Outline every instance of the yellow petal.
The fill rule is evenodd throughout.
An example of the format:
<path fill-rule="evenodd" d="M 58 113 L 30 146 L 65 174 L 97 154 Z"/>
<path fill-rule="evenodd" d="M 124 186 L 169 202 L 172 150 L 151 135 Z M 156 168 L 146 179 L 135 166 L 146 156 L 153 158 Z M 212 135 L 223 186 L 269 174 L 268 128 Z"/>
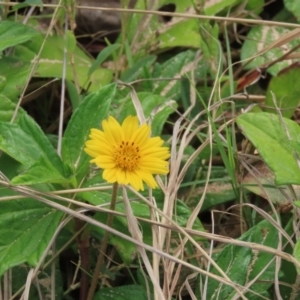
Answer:
<path fill-rule="evenodd" d="M 129 116 L 123 121 L 122 126 L 122 127 L 124 134 L 124 136 L 125 140 L 129 141 L 133 135 L 134 133 L 138 128 L 138 118 L 134 116 Z"/>

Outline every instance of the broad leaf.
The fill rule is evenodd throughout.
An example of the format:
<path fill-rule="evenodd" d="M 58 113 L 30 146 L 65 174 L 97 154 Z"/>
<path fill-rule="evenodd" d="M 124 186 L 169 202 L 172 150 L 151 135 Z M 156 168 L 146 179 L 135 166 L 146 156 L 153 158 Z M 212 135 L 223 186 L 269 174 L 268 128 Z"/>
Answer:
<path fill-rule="evenodd" d="M 67 52 L 66 57 L 67 61 L 66 68 L 66 79 L 77 82 L 81 87 L 85 88 L 89 87 L 89 91 L 94 91 L 110 82 L 112 78 L 112 72 L 107 69 L 97 68 L 89 77 L 88 71 L 92 64 L 93 60 L 88 57 L 80 48 L 76 46 L 76 39 L 72 33 L 68 32 L 67 35 L 67 42 L 63 37 L 57 36 L 49 36 L 44 44 L 45 37 L 41 34 L 34 39 L 34 40 L 18 46 L 15 50 L 15 55 L 19 60 L 21 64 L 28 62 L 31 62 L 40 51 L 43 44 L 43 46 L 35 72 L 32 77 L 48 78 L 53 77 L 62 78 L 64 51 L 66 47 Z"/>
<path fill-rule="evenodd" d="M 278 39 L 283 35 L 288 33 L 292 30 L 287 29 L 283 27 L 262 25 L 260 26 L 254 26 L 250 31 L 245 42 L 243 43 L 241 55 L 241 60 L 245 62 L 249 62 L 249 58 L 254 58 L 244 67 L 247 69 L 253 69 L 282 57 L 283 55 L 296 46 L 300 44 L 299 39 L 295 39 L 287 43 L 285 43 L 285 47 L 277 47 L 263 53 L 261 51 Z M 284 60 L 277 63 L 268 69 L 268 72 L 273 75 L 275 75 L 281 70 L 286 67 L 288 67 L 291 61 Z M 257 56 L 260 52 L 261 55 Z"/>
<path fill-rule="evenodd" d="M 290 11 L 297 19 L 299 22 L 300 20 L 300 1 L 298 0 L 284 0 L 284 4 L 286 9 Z"/>
<path fill-rule="evenodd" d="M 31 63 L 20 60 L 16 58 L 8 57 L 4 57 L 0 59 L 0 65 L 1 75 L 5 76 L 5 84 L 1 92 L 1 94 L 6 96 L 14 102 L 16 102 L 24 87 L 27 80 L 30 75 L 31 67 Z"/>
<path fill-rule="evenodd" d="M 250 113 L 241 115 L 237 119 L 237 123 L 245 135 L 254 145 L 264 160 L 275 174 L 275 183 L 279 185 L 290 184 L 300 184 L 300 170 L 297 161 L 300 151 L 299 141 L 300 131 L 299 125 L 294 121 L 284 118 L 281 120 L 277 115 L 266 113 Z"/>
<path fill-rule="evenodd" d="M 254 251 L 250 248 L 232 245 L 227 245 L 217 256 L 215 260 L 218 265 L 229 277 L 232 281 L 243 286 L 254 279 L 259 274 L 261 274 L 254 283 L 250 286 L 250 290 L 269 298 L 268 289 L 273 283 L 275 271 L 275 261 L 273 255 L 262 251 Z M 264 220 L 243 234 L 239 240 L 264 245 L 276 249 L 278 244 L 278 233 L 276 228 L 266 220 Z M 224 285 L 213 279 L 209 278 L 208 286 L 207 299 L 232 299 L 236 292 L 234 291 L 232 287 Z M 249 299 L 257 299 L 257 295 L 249 292 L 246 298 Z M 263 272 L 261 273 L 262 269 L 270 263 L 269 267 Z M 218 274 L 218 272 L 212 267 L 212 273 Z"/>
<path fill-rule="evenodd" d="M 296 66 L 285 69 L 275 77 L 272 78 L 269 84 L 266 97 L 265 104 L 265 111 L 270 112 L 276 113 L 275 104 L 280 109 L 283 116 L 289 119 L 293 114 L 300 102 L 300 88 L 298 84 L 298 79 L 300 76 L 300 68 Z"/>
<path fill-rule="evenodd" d="M 24 173 L 12 179 L 12 184 L 29 184 L 51 182 L 61 183 L 67 181 L 65 169 L 61 161 L 50 142 L 35 122 L 27 114 L 23 114 L 20 118 L 19 124 L 0 122 L 0 149 L 19 162 L 27 169 Z"/>
<path fill-rule="evenodd" d="M 109 109 L 116 90 L 116 84 L 112 84 L 98 90 L 97 92 L 92 93 L 85 98 L 73 114 L 71 119 L 68 124 L 63 138 L 62 149 L 62 157 L 64 162 L 71 168 L 73 173 L 80 178 L 84 176 L 88 168 L 90 159 L 84 151 L 85 143 L 88 139 L 91 128 L 100 128 L 101 122 L 103 119 L 107 118 Z"/>
<path fill-rule="evenodd" d="M 37 31 L 30 27 L 26 25 L 20 23 L 8 21 L 1 21 L 0 24 L 0 51 L 2 51 L 7 48 L 10 47 L 23 43 L 35 37 L 39 34 Z"/>
<path fill-rule="evenodd" d="M 1 238 L 0 247 L 0 276 L 7 270 L 14 266 L 27 262 L 34 267 L 38 262 L 54 233 L 61 218 L 62 213 L 52 209 L 47 206 L 29 198 L 28 199 L 24 199 L 9 201 L 4 201 L 0 202 L 0 234 Z M 13 194 L 9 191 L 1 189 L 1 196 Z"/>
<path fill-rule="evenodd" d="M 161 65 L 156 65 L 153 76 L 159 79 L 169 79 L 167 80 L 158 80 L 154 87 L 154 93 L 176 100 L 180 98 L 181 92 L 180 80 L 178 80 L 188 72 L 193 71 L 196 77 L 200 75 L 202 65 L 196 63 L 198 57 L 195 51 L 188 50 L 173 57 L 165 62 Z M 176 78 L 173 80 L 168 80 L 171 78 Z"/>
<path fill-rule="evenodd" d="M 4 95 L 0 94 L 0 122 L 10 122 L 14 113 L 16 108 L 16 104 L 14 103 Z M 18 121 L 20 116 L 24 113 L 23 109 L 19 108 L 17 115 L 17 118 L 14 120 Z"/>

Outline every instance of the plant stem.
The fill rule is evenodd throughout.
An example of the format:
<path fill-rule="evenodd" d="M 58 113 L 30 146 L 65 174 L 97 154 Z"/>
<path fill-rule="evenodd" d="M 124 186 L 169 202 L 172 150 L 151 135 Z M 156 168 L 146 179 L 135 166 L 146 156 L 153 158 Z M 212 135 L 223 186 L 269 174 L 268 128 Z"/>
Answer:
<path fill-rule="evenodd" d="M 107 247 L 109 235 L 109 231 L 106 231 L 104 235 L 103 239 L 101 243 L 99 255 L 97 259 L 96 267 L 95 268 L 92 279 L 91 284 L 87 298 L 87 300 L 92 300 L 96 289 L 99 275 L 101 266 L 103 263 Z M 116 202 L 118 187 L 118 183 L 114 183 L 112 192 L 112 196 L 110 206 L 110 210 L 113 211 L 115 210 L 115 206 Z M 113 222 L 114 214 L 109 213 L 107 219 L 107 226 L 111 227 Z"/>
<path fill-rule="evenodd" d="M 81 261 L 80 290 L 80 300 L 85 300 L 88 292 L 89 280 L 88 274 L 89 272 L 90 267 L 89 256 L 90 256 L 89 251 L 89 231 L 83 230 L 81 234 L 77 236 L 77 242 Z M 76 232 L 81 230 L 86 225 L 85 221 L 79 220 L 80 219 L 75 219 L 75 228 Z"/>

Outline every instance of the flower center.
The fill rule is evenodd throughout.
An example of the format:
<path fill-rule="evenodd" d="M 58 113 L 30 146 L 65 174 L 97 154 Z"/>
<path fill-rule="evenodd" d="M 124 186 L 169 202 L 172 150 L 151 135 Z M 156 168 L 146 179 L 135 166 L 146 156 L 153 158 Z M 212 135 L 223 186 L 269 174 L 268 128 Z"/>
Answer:
<path fill-rule="evenodd" d="M 117 148 L 114 155 L 116 164 L 118 168 L 120 168 L 124 170 L 131 171 L 135 170 L 137 168 L 139 159 L 140 158 L 139 153 L 139 147 L 135 146 L 134 142 L 131 143 L 122 141 L 122 142 Z"/>

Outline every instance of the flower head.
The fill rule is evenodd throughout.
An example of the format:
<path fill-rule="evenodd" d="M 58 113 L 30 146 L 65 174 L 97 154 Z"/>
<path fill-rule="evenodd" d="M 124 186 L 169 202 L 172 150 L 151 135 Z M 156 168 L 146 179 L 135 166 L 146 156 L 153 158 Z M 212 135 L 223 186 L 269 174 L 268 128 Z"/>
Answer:
<path fill-rule="evenodd" d="M 166 160 L 171 156 L 167 147 L 162 147 L 164 141 L 159 137 L 150 137 L 150 126 L 146 124 L 139 126 L 138 118 L 134 116 L 128 116 L 121 125 L 111 116 L 102 122 L 102 131 L 97 129 L 91 129 L 90 138 L 86 143 L 85 152 L 93 158 L 90 162 L 95 164 L 99 167 L 103 169 L 103 177 L 108 183 L 130 184 L 135 190 L 144 190 L 143 181 L 151 188 L 156 188 L 157 184 L 152 174 L 167 174 L 169 171 L 169 164 Z"/>

